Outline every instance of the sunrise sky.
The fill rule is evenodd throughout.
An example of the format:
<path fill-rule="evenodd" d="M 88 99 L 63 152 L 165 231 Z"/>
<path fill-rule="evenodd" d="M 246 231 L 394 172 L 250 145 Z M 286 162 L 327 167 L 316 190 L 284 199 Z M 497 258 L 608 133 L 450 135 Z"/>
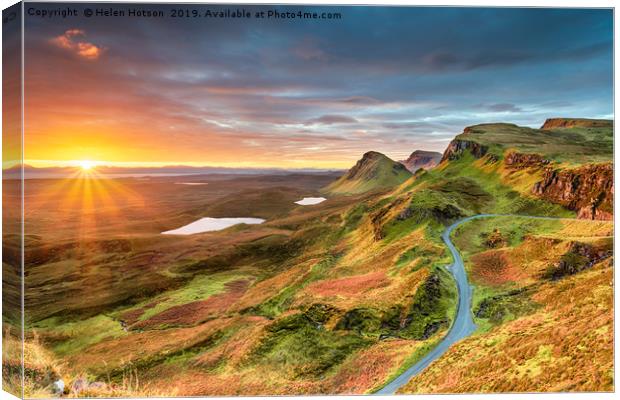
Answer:
<path fill-rule="evenodd" d="M 144 19 L 96 17 L 42 18 L 26 16 L 25 71 L 25 163 L 36 166 L 73 165 L 79 160 L 91 160 L 108 165 L 157 166 L 173 164 L 252 167 L 347 168 L 367 150 L 380 151 L 395 159 L 403 159 L 415 149 L 443 151 L 450 139 L 466 126 L 484 122 L 511 122 L 538 128 L 548 116 L 612 118 L 612 10 L 491 9 L 352 7 L 327 10 L 342 13 L 342 20 L 264 20 Z M 170 6 L 131 5 L 140 8 L 170 10 Z M 51 4 L 29 3 L 26 7 L 49 8 Z M 325 7 L 309 7 L 304 9 L 323 13 Z M 305 10 L 296 5 L 281 10 Z M 81 13 L 85 6 L 70 5 Z M 261 7 L 244 7 L 254 12 Z"/>

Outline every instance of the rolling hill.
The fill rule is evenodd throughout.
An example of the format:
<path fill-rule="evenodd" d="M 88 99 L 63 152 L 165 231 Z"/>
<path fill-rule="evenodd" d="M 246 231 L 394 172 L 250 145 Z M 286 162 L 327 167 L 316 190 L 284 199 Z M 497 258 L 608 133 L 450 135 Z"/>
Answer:
<path fill-rule="evenodd" d="M 327 186 L 326 191 L 333 194 L 353 194 L 366 192 L 378 189 L 383 189 L 396 186 L 402 183 L 411 177 L 411 174 L 403 164 L 397 162 L 378 152 L 371 151 L 364 154 L 362 158 L 347 172 L 338 180 Z"/>
<path fill-rule="evenodd" d="M 57 225 L 58 209 L 40 204 L 62 204 L 64 191 L 50 192 L 43 180 L 32 183 L 28 205 L 40 205 L 29 216 L 26 274 L 27 301 L 26 352 L 29 397 L 49 397 L 52 379 L 64 379 L 68 396 L 197 396 L 373 393 L 427 354 L 446 335 L 454 319 L 458 296 L 449 268 L 451 257 L 441 237 L 447 226 L 462 218 L 483 213 L 563 217 L 569 220 L 538 221 L 504 217 L 468 222 L 453 232 L 453 242 L 462 255 L 473 291 L 472 311 L 479 331 L 458 343 L 400 390 L 404 393 L 613 390 L 613 252 L 612 126 L 609 122 L 567 119 L 536 129 L 507 124 L 485 124 L 468 127 L 450 143 L 437 167 L 413 173 L 381 153 L 368 152 L 344 176 L 271 176 L 212 178 L 207 186 L 178 186 L 168 179 L 118 181 L 107 193 L 114 196 L 117 207 L 95 207 L 90 211 L 100 225 L 92 224 L 78 206 L 63 209 L 63 225 Z M 178 237 L 158 234 L 201 217 L 217 215 L 230 217 L 259 216 L 268 220 L 261 225 L 238 225 L 222 231 Z M 317 206 L 297 207 L 294 200 L 321 192 L 329 198 Z M 71 204 L 78 204 L 80 191 L 74 190 Z M 130 375 L 141 384 L 127 384 Z"/>

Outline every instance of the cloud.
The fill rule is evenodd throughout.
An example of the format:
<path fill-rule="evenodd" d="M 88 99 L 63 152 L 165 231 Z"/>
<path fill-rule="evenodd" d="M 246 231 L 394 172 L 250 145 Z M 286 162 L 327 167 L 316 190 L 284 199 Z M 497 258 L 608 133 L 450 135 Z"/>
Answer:
<path fill-rule="evenodd" d="M 441 70 L 455 65 L 460 63 L 460 61 L 456 55 L 443 51 L 436 51 L 426 55 L 422 58 L 424 65 L 432 69 L 436 69 Z"/>
<path fill-rule="evenodd" d="M 403 130 L 421 132 L 426 133 L 435 129 L 441 128 L 441 125 L 437 124 L 433 124 L 424 122 L 388 122 L 380 125 L 384 128 L 392 130 Z"/>
<path fill-rule="evenodd" d="M 304 125 L 312 125 L 319 124 L 324 125 L 341 124 L 352 123 L 356 123 L 359 121 L 354 118 L 342 115 L 323 115 L 323 116 L 309 120 Z"/>
<path fill-rule="evenodd" d="M 305 61 L 326 61 L 328 57 L 326 53 L 319 47 L 315 40 L 309 38 L 305 38 L 300 44 L 292 49 L 293 54 Z"/>
<path fill-rule="evenodd" d="M 404 158 L 415 148 L 443 151 L 448 140 L 467 126 L 485 122 L 501 121 L 539 127 L 546 117 L 556 115 L 600 116 L 613 113 L 612 57 L 613 13 L 608 10 L 476 9 L 362 7 L 346 9 L 346 20 L 319 26 L 308 21 L 297 24 L 267 24 L 252 19 L 240 25 L 222 21 L 203 22 L 142 21 L 138 25 L 128 20 L 78 19 L 69 26 L 85 28 L 67 30 L 46 20 L 32 20 L 27 50 L 29 103 L 41 158 L 49 153 L 51 132 L 95 132 L 102 142 L 119 143 L 128 140 L 142 145 L 116 152 L 128 160 L 178 160 L 235 162 L 244 157 L 259 163 L 273 163 L 279 156 L 299 163 L 317 161 L 353 162 L 369 149 Z M 321 151 L 304 150 L 316 145 L 326 149 Z M 113 46 L 113 54 L 107 54 L 102 46 Z M 209 37 L 209 42 L 194 38 Z"/>
<path fill-rule="evenodd" d="M 105 50 L 105 48 L 96 45 L 90 42 L 82 40 L 86 36 L 85 31 L 78 29 L 69 29 L 63 34 L 52 39 L 51 42 L 58 47 L 68 50 L 85 59 L 94 60 L 98 59 Z"/>
<path fill-rule="evenodd" d="M 352 96 L 350 97 L 344 98 L 340 100 L 343 103 L 348 104 L 373 105 L 379 104 L 382 103 L 378 100 L 374 98 L 367 96 Z"/>
<path fill-rule="evenodd" d="M 501 112 L 523 112 L 522 108 L 519 107 L 514 104 L 508 103 L 499 103 L 497 104 L 492 104 L 487 106 L 488 109 L 492 111 Z"/>

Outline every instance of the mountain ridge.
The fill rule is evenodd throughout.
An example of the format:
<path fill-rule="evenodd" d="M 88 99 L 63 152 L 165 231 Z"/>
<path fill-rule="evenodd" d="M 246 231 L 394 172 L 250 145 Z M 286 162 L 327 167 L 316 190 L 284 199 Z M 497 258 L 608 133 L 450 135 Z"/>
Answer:
<path fill-rule="evenodd" d="M 578 118 L 552 118 L 546 120 L 541 129 L 536 129 L 504 123 L 479 124 L 467 127 L 449 143 L 440 161 L 445 164 L 461 159 L 467 151 L 476 159 L 486 159 L 486 163 L 501 163 L 509 176 L 525 172 L 536 181 L 527 188 L 526 193 L 577 212 L 579 218 L 586 219 L 613 220 L 613 154 L 611 145 L 613 140 L 613 121 Z"/>
<path fill-rule="evenodd" d="M 419 169 L 429 169 L 434 167 L 440 162 L 442 157 L 442 153 L 438 152 L 422 150 L 414 150 L 411 154 L 406 160 L 401 160 L 400 163 L 404 165 L 410 172 L 415 173 Z"/>
<path fill-rule="evenodd" d="M 604 127 L 613 127 L 613 120 L 601 119 L 573 118 L 558 117 L 556 118 L 548 118 L 540 128 L 542 130 L 546 130 L 560 128 L 564 128 L 583 127 L 587 128 Z"/>
<path fill-rule="evenodd" d="M 337 180 L 325 188 L 326 191 L 335 194 L 339 194 L 348 193 L 352 194 L 361 193 L 377 189 L 397 186 L 407 180 L 412 176 L 411 172 L 401 163 L 393 160 L 381 153 L 374 151 L 368 151 L 359 159 L 353 167 Z"/>

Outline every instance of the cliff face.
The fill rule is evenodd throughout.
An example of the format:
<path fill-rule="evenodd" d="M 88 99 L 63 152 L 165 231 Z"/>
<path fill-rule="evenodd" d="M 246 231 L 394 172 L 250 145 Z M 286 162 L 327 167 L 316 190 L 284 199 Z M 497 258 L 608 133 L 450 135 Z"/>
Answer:
<path fill-rule="evenodd" d="M 613 193 L 614 189 L 613 176 L 613 167 L 612 163 L 587 165 L 573 169 L 558 170 L 549 167 L 544 172 L 542 181 L 536 183 L 532 189 L 533 193 L 552 202 L 560 204 L 567 208 L 578 212 L 578 218 L 588 219 L 613 220 Z"/>
<path fill-rule="evenodd" d="M 481 124 L 465 128 L 463 132 L 452 140 L 443 154 L 441 162 L 449 163 L 462 158 L 464 153 L 469 152 L 476 158 L 483 158 L 492 163 L 502 160 L 503 167 L 507 170 L 522 170 L 532 178 L 542 179 L 528 189 L 536 196 L 577 212 L 579 218 L 588 219 L 609 220 L 613 218 L 613 168 L 611 151 L 613 132 L 613 121 L 573 118 L 553 118 L 547 120 L 540 130 L 499 123 L 489 124 Z M 572 168 L 565 165 L 579 165 Z M 551 153 L 544 152 L 553 149 Z"/>
<path fill-rule="evenodd" d="M 448 160 L 454 160 L 459 159 L 462 155 L 464 151 L 468 150 L 477 158 L 481 158 L 486 155 L 488 151 L 488 147 L 485 146 L 473 141 L 464 140 L 460 139 L 455 139 L 450 142 L 442 157 L 441 162 Z M 467 127 L 463 133 L 467 133 Z"/>
<path fill-rule="evenodd" d="M 608 127 L 613 127 L 613 121 L 609 120 L 582 119 L 576 118 L 548 118 L 545 122 L 540 129 L 544 130 L 548 130 L 562 128 L 566 128 L 581 127 L 585 128 Z"/>
<path fill-rule="evenodd" d="M 513 169 L 528 168 L 539 167 L 544 166 L 550 163 L 550 160 L 546 159 L 542 156 L 538 154 L 532 153 L 527 154 L 515 152 L 510 152 L 504 156 L 504 164 L 509 168 Z"/>

